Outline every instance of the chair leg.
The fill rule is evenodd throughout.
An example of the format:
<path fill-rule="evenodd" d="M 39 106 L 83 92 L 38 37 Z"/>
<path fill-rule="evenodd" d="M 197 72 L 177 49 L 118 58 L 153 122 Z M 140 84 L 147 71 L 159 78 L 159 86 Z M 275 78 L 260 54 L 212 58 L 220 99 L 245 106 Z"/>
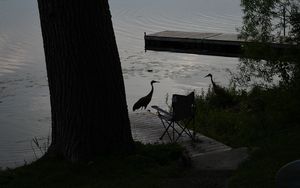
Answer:
<path fill-rule="evenodd" d="M 195 136 L 195 132 L 191 133 L 190 130 L 185 127 L 185 125 L 181 125 L 181 123 L 179 122 L 173 121 L 169 121 L 159 116 L 160 119 L 165 129 L 165 130 L 162 135 L 161 135 L 159 139 L 162 140 L 165 135 L 167 134 L 171 142 L 177 142 L 182 135 L 184 133 L 185 133 L 194 141 Z M 177 127 L 178 127 L 182 130 L 177 130 L 176 126 Z M 169 133 L 170 128 L 172 128 L 171 133 Z M 186 123 L 188 124 L 191 120 L 190 120 Z"/>
<path fill-rule="evenodd" d="M 175 138 L 175 129 L 174 122 L 172 122 L 172 132 L 173 134 L 172 137 L 173 135 L 172 140 L 173 142 Z"/>
<path fill-rule="evenodd" d="M 170 135 L 168 131 L 171 126 L 172 126 L 172 122 L 165 122 L 169 125 L 167 126 L 166 126 L 164 121 L 161 119 L 161 121 L 165 129 L 165 130 L 159 139 L 162 140 L 162 139 L 165 135 L 166 133 L 171 141 L 172 141 L 172 137 Z"/>
<path fill-rule="evenodd" d="M 177 121 L 176 125 L 177 123 L 178 127 L 182 129 L 179 133 L 178 131 L 178 135 L 175 141 L 176 143 L 185 131 L 185 127 L 181 126 Z"/>
<path fill-rule="evenodd" d="M 178 135 L 175 141 L 176 143 L 182 135 L 184 133 L 186 133 L 194 142 L 194 133 L 192 134 L 189 129 L 187 129 L 185 125 L 181 125 L 180 122 L 176 122 L 176 123 L 181 130 L 182 131 L 178 132 L 177 131 Z M 187 122 L 187 123 L 188 124 L 190 121 Z"/>

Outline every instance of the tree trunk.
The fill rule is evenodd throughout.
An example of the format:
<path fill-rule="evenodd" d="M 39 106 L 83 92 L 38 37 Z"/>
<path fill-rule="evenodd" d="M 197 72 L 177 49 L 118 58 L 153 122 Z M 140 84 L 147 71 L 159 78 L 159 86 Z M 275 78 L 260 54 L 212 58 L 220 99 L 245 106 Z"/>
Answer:
<path fill-rule="evenodd" d="M 51 150 L 58 154 L 62 154 L 66 158 L 72 161 L 84 160 L 88 160 L 102 153 L 109 153 L 119 151 L 127 151 L 133 148 L 133 141 L 131 133 L 123 78 L 119 56 L 114 34 L 108 2 L 107 0 L 88 0 L 90 1 L 76 0 L 69 1 L 65 0 L 38 0 L 47 71 L 50 94 L 52 121 L 52 139 Z"/>

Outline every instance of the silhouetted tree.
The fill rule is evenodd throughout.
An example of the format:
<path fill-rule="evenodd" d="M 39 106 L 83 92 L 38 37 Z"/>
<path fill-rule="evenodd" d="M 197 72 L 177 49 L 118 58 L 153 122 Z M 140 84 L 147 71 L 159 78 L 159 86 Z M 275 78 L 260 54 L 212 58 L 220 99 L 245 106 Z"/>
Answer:
<path fill-rule="evenodd" d="M 299 8 L 300 10 L 300 5 L 294 5 L 291 11 L 290 22 L 290 23 L 292 26 L 291 31 L 290 33 L 293 39 L 299 44 L 300 42 L 300 12 Z"/>
<path fill-rule="evenodd" d="M 253 78 L 262 78 L 266 82 L 272 82 L 274 77 L 280 76 L 281 80 L 281 84 L 289 84 L 295 76 L 299 60 L 300 59 L 294 55 L 299 53 L 299 47 L 291 47 L 279 50 L 274 48 L 270 44 L 274 42 L 279 43 L 288 43 L 292 44 L 299 43 L 299 9 L 300 5 L 298 0 L 241 0 L 241 5 L 243 9 L 244 16 L 243 17 L 243 25 L 240 32 L 240 37 L 248 41 L 257 42 L 260 43 L 253 43 L 245 45 L 244 51 L 246 52 L 245 57 L 254 57 L 253 59 L 245 58 L 241 58 L 240 71 L 239 75 L 235 76 L 234 80 L 241 84 L 247 85 Z"/>
<path fill-rule="evenodd" d="M 241 37 L 247 40 L 257 41 L 262 42 L 272 42 L 277 41 L 284 40 L 289 37 L 287 28 L 293 27 L 290 20 L 291 16 L 294 12 L 295 8 L 298 6 L 294 0 L 241 0 L 241 5 L 243 9 L 244 16 L 243 17 L 243 26 L 241 30 Z"/>
<path fill-rule="evenodd" d="M 91 0 L 87 1 L 79 0 L 38 0 L 39 9 L 46 63 L 50 95 L 52 119 L 52 143 L 48 152 L 64 156 L 67 159 L 72 161 L 85 160 L 89 160 L 99 154 L 130 150 L 133 146 L 133 141 L 131 133 L 125 94 L 125 90 L 120 61 L 114 34 L 109 7 L 108 0 Z"/>

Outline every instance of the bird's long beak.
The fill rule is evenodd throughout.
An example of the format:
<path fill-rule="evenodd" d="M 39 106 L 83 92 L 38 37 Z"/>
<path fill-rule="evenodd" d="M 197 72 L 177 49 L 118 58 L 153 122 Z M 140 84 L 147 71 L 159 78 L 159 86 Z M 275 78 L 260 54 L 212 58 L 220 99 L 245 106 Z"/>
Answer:
<path fill-rule="evenodd" d="M 208 77 L 210 75 L 206 75 L 204 78 Z"/>
<path fill-rule="evenodd" d="M 159 81 L 155 81 L 155 83 L 161 83 Z"/>

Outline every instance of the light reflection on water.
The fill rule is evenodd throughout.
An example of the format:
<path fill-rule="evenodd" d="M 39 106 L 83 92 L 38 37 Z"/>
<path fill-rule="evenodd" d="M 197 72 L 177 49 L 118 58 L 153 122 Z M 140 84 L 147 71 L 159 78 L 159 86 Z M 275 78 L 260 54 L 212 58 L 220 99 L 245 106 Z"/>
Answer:
<path fill-rule="evenodd" d="M 241 25 L 241 13 L 238 0 L 151 0 L 110 0 L 110 4 L 112 13 L 115 32 L 120 55 L 125 83 L 127 101 L 129 112 L 132 112 L 132 106 L 137 99 L 147 94 L 150 90 L 150 80 L 157 80 L 161 82 L 156 86 L 150 106 L 154 104 L 164 106 L 166 94 L 180 93 L 184 94 L 192 90 L 199 92 L 209 86 L 209 80 L 202 77 L 211 72 L 218 83 L 224 85 L 228 84 L 228 76 L 227 69 L 234 71 L 238 60 L 234 58 L 228 58 L 198 55 L 162 52 L 144 51 L 144 32 L 150 33 L 168 30 L 224 32 L 230 33 L 235 32 L 235 28 Z M 49 96 L 40 29 L 36 0 L 1 0 L 0 5 L 0 167 L 22 165 L 25 159 L 29 163 L 34 157 L 30 140 L 35 137 L 47 137 L 50 133 L 50 113 Z"/>

